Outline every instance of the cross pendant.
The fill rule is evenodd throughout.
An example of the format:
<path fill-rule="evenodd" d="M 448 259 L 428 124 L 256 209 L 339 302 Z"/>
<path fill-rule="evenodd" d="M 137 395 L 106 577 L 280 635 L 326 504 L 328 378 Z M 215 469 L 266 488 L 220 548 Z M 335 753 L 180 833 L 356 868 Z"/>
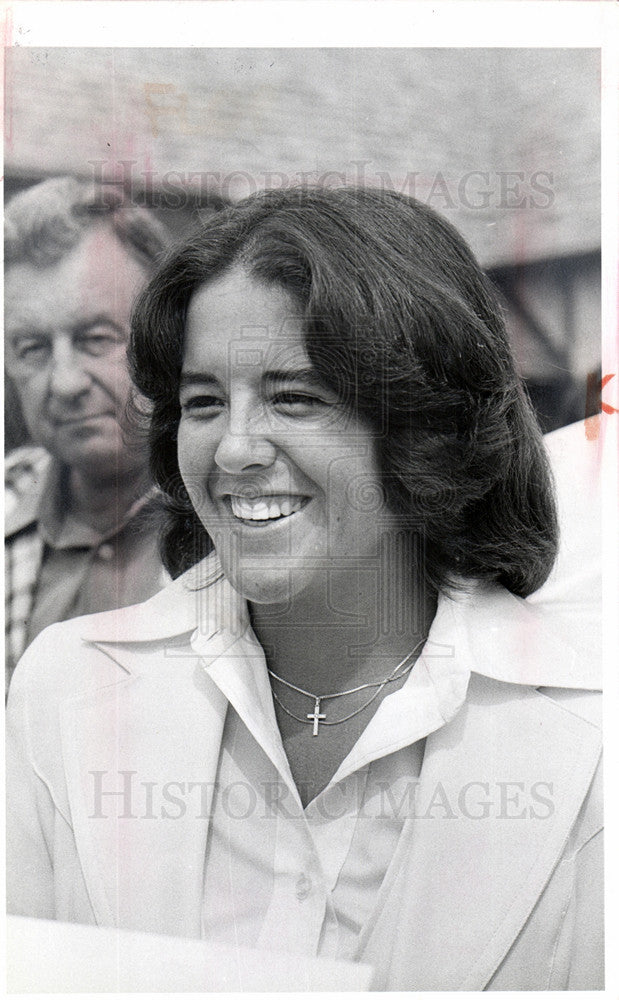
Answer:
<path fill-rule="evenodd" d="M 318 728 L 321 720 L 325 720 L 327 715 L 320 713 L 320 699 L 316 697 L 314 712 L 307 715 L 308 720 L 313 721 L 313 736 L 318 736 Z"/>

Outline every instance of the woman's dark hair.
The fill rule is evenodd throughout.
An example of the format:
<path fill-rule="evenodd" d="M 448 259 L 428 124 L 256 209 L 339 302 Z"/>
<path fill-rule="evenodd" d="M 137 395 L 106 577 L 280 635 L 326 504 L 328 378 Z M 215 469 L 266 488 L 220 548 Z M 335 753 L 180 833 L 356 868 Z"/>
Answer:
<path fill-rule="evenodd" d="M 320 376 L 358 416 L 374 427 L 388 506 L 424 537 L 428 579 L 436 586 L 455 585 L 460 578 L 498 581 L 517 595 L 526 596 L 542 585 L 551 570 L 557 548 L 557 524 L 549 469 L 536 419 L 514 367 L 503 318 L 494 293 L 466 244 L 453 227 L 420 202 L 395 192 L 360 188 L 321 189 L 299 188 L 258 193 L 212 217 L 203 229 L 170 255 L 136 304 L 130 352 L 134 381 L 153 406 L 150 436 L 152 471 L 166 498 L 170 518 L 163 544 L 164 561 L 175 576 L 208 552 L 211 545 L 182 485 L 177 460 L 178 395 L 188 303 L 196 289 L 238 264 L 257 280 L 285 288 L 301 307 L 308 355 Z"/>

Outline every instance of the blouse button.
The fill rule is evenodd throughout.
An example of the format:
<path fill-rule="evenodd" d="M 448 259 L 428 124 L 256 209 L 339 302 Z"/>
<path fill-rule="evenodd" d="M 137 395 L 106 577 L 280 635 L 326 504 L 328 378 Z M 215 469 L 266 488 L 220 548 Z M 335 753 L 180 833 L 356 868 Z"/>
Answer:
<path fill-rule="evenodd" d="M 312 886 L 310 878 L 303 874 L 298 877 L 296 884 L 296 896 L 299 901 L 305 900 L 310 894 Z"/>
<path fill-rule="evenodd" d="M 105 543 L 99 546 L 98 555 L 101 560 L 108 562 L 114 557 L 114 549 L 112 545 L 108 543 Z"/>

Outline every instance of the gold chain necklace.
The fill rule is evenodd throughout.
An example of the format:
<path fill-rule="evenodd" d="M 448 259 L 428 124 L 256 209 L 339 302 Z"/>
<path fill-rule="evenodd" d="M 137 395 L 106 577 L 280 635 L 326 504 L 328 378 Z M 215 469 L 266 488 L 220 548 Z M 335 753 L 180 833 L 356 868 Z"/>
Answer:
<path fill-rule="evenodd" d="M 282 678 L 269 668 L 267 668 L 269 675 L 277 681 L 290 689 L 314 700 L 314 711 L 303 718 L 296 715 L 286 707 L 273 689 L 272 692 L 273 698 L 286 714 L 297 721 L 306 724 L 313 724 L 312 736 L 319 736 L 319 725 L 332 726 L 342 724 L 362 712 L 375 700 L 386 685 L 401 679 L 413 669 L 414 661 L 402 673 L 398 673 L 426 639 L 422 639 L 397 665 L 391 673 L 383 681 L 369 682 L 347 690 L 324 695 L 319 695 L 301 688 L 289 682 Z M 327 720 L 325 713 L 320 711 L 321 702 L 342 697 L 373 687 L 378 688 L 365 703 L 353 712 L 337 720 Z"/>

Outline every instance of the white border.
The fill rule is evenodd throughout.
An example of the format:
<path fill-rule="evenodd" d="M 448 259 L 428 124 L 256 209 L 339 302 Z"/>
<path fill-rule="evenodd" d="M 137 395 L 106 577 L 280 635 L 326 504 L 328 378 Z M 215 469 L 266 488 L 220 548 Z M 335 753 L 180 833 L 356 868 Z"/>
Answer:
<path fill-rule="evenodd" d="M 603 46 L 602 57 L 602 311 L 602 372 L 615 374 L 603 391 L 603 398 L 618 411 L 603 418 L 601 428 L 604 435 L 603 504 L 604 667 L 605 689 L 604 718 L 606 765 L 605 784 L 606 866 L 606 992 L 617 996 L 619 992 L 619 862 L 616 846 L 619 842 L 619 727 L 617 723 L 619 704 L 619 350 L 619 282 L 619 179 L 617 169 L 619 162 L 619 66 L 616 28 L 613 44 Z"/>
<path fill-rule="evenodd" d="M 619 7 L 611 0 L 444 0 L 434 3 L 429 0 L 88 0 L 18 0 L 0 5 L 5 45 L 96 47 L 373 47 L 600 47 L 603 54 L 603 372 L 617 374 L 603 396 L 619 408 L 619 363 L 617 337 L 617 289 L 619 229 L 618 137 L 619 103 Z M 617 762 L 619 758 L 619 660 L 617 524 L 619 413 L 603 422 L 606 456 L 604 525 L 606 544 L 604 567 L 606 688 L 605 717 L 607 755 L 606 802 L 607 824 L 607 976 L 604 996 L 619 996 L 619 881 L 618 876 L 619 812 Z M 514 993 L 509 996 L 531 997 L 531 993 Z"/>
<path fill-rule="evenodd" d="M 2 5 L 12 21 L 7 41 L 24 46 L 150 46 L 241 47 L 268 46 L 468 47 L 493 46 L 520 47 L 596 47 L 604 42 L 618 17 L 614 0 L 587 3 L 583 0 L 441 0 L 435 3 L 430 0 L 88 0 L 19 0 Z"/>

